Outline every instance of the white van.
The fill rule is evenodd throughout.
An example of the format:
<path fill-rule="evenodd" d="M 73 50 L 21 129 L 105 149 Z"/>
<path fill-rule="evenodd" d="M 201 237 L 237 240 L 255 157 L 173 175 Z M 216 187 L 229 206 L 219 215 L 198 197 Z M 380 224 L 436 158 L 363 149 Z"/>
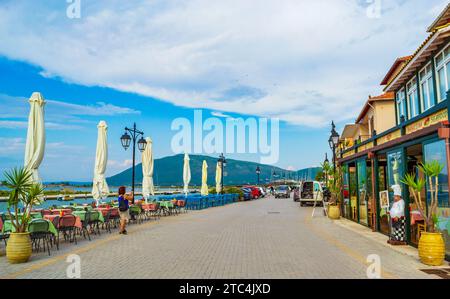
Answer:
<path fill-rule="evenodd" d="M 315 201 L 316 202 L 316 206 L 321 206 L 323 203 L 323 190 L 321 185 L 320 182 L 316 181 L 304 181 L 301 186 L 300 193 L 300 206 L 303 206 L 309 204 L 307 203 L 314 205 Z"/>

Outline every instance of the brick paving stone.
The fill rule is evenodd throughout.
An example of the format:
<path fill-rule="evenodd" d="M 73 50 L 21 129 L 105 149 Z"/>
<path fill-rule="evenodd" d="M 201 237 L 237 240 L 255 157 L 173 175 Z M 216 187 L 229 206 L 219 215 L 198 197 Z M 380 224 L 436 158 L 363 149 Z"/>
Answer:
<path fill-rule="evenodd" d="M 367 278 L 366 273 L 367 266 L 366 259 L 369 254 L 376 254 L 380 255 L 384 278 L 434 278 L 419 270 L 424 268 L 420 262 L 411 257 L 390 249 L 334 223 L 321 215 L 321 210 L 311 219 L 312 208 L 301 207 L 290 199 L 278 199 L 268 198 L 249 202 L 242 202 L 200 211 L 190 211 L 186 214 L 164 217 L 157 221 L 152 220 L 139 225 L 130 225 L 127 236 L 118 235 L 116 230 L 112 234 L 104 233 L 100 236 L 94 236 L 91 242 L 80 239 L 79 245 L 62 244 L 59 251 L 53 250 L 51 257 L 43 253 L 34 254 L 30 263 L 19 265 L 10 265 L 4 256 L 0 258 L 0 277 L 21 278 L 66 278 L 67 263 L 65 258 L 70 254 L 78 254 L 81 259 L 81 278 L 265 278 Z"/>

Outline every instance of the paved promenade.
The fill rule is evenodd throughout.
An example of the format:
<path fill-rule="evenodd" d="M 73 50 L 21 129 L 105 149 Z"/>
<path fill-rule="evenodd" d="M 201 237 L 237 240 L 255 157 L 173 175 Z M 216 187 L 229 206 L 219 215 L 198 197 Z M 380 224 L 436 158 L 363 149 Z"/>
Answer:
<path fill-rule="evenodd" d="M 382 278 L 435 278 L 418 270 L 426 268 L 413 257 L 391 249 L 385 245 L 356 233 L 323 217 L 321 208 L 317 210 L 316 217 L 311 218 L 312 208 L 301 208 L 291 200 L 268 198 L 250 202 L 243 202 L 200 211 L 193 211 L 177 216 L 163 217 L 158 221 L 151 221 L 128 227 L 129 234 L 125 236 L 119 235 L 115 230 L 112 234 L 104 233 L 99 237 L 94 237 L 92 242 L 81 240 L 78 245 L 63 244 L 59 251 L 53 250 L 51 257 L 44 253 L 34 254 L 31 262 L 20 265 L 10 265 L 4 256 L 0 257 L 0 278 L 66 278 L 66 270 L 69 264 L 65 259 L 71 254 L 78 254 L 81 260 L 81 278 L 367 278 L 366 272 L 367 266 L 366 259 L 369 254 L 377 254 L 381 257 Z M 5 250 L 2 243 L 0 250 Z"/>

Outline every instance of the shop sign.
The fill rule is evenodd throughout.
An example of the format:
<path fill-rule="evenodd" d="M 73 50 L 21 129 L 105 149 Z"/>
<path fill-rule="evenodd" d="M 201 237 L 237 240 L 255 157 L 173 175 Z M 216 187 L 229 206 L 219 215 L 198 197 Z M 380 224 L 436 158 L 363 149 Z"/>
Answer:
<path fill-rule="evenodd" d="M 435 124 L 439 122 L 448 120 L 448 114 L 446 109 L 445 109 L 426 117 L 406 127 L 406 134 L 409 134 L 417 131 Z"/>
<path fill-rule="evenodd" d="M 378 139 L 377 140 L 377 144 L 380 145 L 390 141 L 398 138 L 401 137 L 401 129 L 397 130 L 381 137 Z"/>
<path fill-rule="evenodd" d="M 361 146 L 358 148 L 359 152 L 367 150 L 373 147 L 373 142 L 372 142 L 365 144 Z"/>
<path fill-rule="evenodd" d="M 350 156 L 356 153 L 354 152 L 356 151 L 352 150 L 343 154 L 343 158 L 349 157 Z"/>

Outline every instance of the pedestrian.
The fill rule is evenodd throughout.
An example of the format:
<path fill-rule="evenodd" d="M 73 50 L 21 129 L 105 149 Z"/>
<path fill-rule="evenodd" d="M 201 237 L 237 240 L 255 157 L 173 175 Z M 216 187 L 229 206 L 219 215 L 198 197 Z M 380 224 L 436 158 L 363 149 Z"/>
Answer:
<path fill-rule="evenodd" d="M 405 203 L 403 199 L 402 200 L 401 188 L 399 184 L 391 186 L 394 192 L 394 202 L 389 212 L 389 214 L 391 221 L 391 231 L 390 238 L 387 242 L 392 245 L 406 245 L 405 238 L 406 235 L 405 230 Z"/>
<path fill-rule="evenodd" d="M 132 201 L 134 197 L 134 193 L 126 193 L 126 188 L 125 186 L 121 186 L 118 190 L 118 202 L 119 206 L 120 224 L 119 234 L 127 234 L 126 228 L 126 224 L 127 224 L 130 218 L 129 209 L 129 201 Z"/>

